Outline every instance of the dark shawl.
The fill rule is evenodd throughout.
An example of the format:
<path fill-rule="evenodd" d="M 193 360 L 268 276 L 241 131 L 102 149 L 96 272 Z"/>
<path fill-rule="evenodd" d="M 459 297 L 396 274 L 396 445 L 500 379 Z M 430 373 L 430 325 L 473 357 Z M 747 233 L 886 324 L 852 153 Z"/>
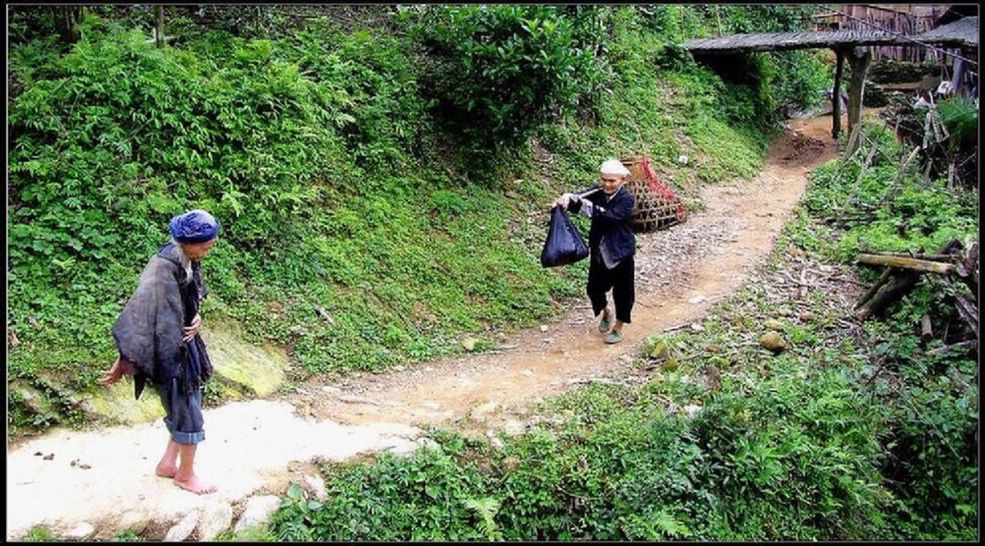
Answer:
<path fill-rule="evenodd" d="M 137 288 L 113 327 L 112 332 L 121 356 L 131 361 L 134 366 L 135 398 L 139 397 L 148 378 L 156 384 L 165 384 L 176 377 L 184 393 L 188 395 L 211 377 L 212 369 L 205 345 L 200 336 L 187 343 L 183 341 L 183 328 L 190 325 L 197 312 L 202 298 L 207 294 L 199 273 L 200 263 L 192 262 L 192 282 L 185 282 L 186 274 L 177 257 L 178 249 L 172 244 L 167 244 L 153 257 L 143 271 Z"/>
<path fill-rule="evenodd" d="M 610 199 L 602 190 L 582 199 L 592 202 L 594 209 L 591 219 L 591 224 L 589 234 L 589 247 L 594 255 L 600 251 L 601 241 L 604 235 L 612 253 L 611 258 L 617 262 L 635 254 L 635 237 L 630 224 L 635 203 L 635 198 L 624 184 Z M 577 213 L 580 209 L 582 204 L 580 200 L 572 203 L 569 209 L 572 213 Z M 597 183 L 581 193 L 601 187 Z"/>

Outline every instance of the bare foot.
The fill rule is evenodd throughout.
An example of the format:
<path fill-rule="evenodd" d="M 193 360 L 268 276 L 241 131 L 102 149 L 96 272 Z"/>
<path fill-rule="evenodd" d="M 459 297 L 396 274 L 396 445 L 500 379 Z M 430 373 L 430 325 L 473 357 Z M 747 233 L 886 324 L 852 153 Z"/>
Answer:
<path fill-rule="evenodd" d="M 217 489 L 216 485 L 203 481 L 195 475 L 193 475 L 186 479 L 181 479 L 176 475 L 174 479 L 174 483 L 181 488 L 200 495 L 214 493 Z"/>
<path fill-rule="evenodd" d="M 173 478 L 176 476 L 178 469 L 177 465 L 174 463 L 169 464 L 162 461 L 157 466 L 155 470 L 155 474 L 160 477 Z"/>

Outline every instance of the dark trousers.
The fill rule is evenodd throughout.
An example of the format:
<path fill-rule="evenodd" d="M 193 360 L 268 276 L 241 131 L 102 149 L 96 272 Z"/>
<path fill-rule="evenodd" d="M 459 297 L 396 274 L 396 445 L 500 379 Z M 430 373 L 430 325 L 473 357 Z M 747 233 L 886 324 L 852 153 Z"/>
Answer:
<path fill-rule="evenodd" d="M 633 256 L 624 259 L 612 270 L 606 268 L 599 252 L 592 252 L 589 269 L 587 293 L 590 298 L 595 316 L 604 310 L 608 302 L 606 294 L 612 288 L 616 319 L 627 324 L 631 323 L 631 312 L 635 299 L 635 265 Z"/>
<path fill-rule="evenodd" d="M 197 389 L 190 395 L 184 395 L 176 377 L 162 384 L 155 384 L 154 386 L 159 395 L 166 414 L 164 422 L 174 441 L 179 444 L 188 445 L 197 444 L 205 440 L 202 402 L 203 394 L 201 389 Z"/>

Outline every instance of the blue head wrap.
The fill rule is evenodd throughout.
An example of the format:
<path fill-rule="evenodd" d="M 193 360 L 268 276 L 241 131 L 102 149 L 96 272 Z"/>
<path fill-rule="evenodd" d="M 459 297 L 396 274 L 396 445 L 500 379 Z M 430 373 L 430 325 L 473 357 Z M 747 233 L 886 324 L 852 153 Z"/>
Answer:
<path fill-rule="evenodd" d="M 216 237 L 220 226 L 219 222 L 209 213 L 203 210 L 195 209 L 175 217 L 170 220 L 170 231 L 175 240 L 180 243 L 197 243 L 211 240 Z"/>

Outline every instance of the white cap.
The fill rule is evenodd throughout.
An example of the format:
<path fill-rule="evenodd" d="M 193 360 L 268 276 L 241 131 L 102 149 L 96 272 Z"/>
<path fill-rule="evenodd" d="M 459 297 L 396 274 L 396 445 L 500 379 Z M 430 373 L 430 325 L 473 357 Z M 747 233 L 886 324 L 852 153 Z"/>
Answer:
<path fill-rule="evenodd" d="M 601 174 L 608 174 L 622 176 L 626 176 L 630 174 L 630 171 L 619 161 L 615 159 L 608 159 L 601 164 L 600 171 Z"/>

